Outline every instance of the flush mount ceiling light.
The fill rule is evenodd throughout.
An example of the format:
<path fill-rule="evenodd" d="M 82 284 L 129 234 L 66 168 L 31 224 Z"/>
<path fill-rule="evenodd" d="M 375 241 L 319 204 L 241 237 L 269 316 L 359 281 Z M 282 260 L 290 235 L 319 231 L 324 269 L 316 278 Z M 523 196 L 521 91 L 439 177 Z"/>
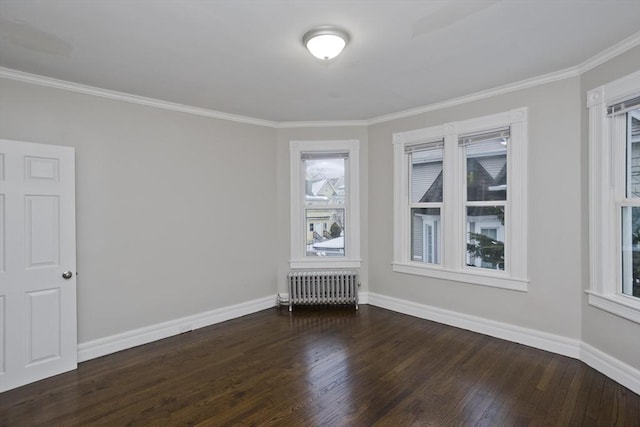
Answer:
<path fill-rule="evenodd" d="M 349 36 L 347 32 L 339 28 L 331 26 L 321 26 L 313 29 L 305 33 L 303 37 L 303 44 L 313 56 L 326 61 L 334 58 L 339 55 L 349 41 Z"/>

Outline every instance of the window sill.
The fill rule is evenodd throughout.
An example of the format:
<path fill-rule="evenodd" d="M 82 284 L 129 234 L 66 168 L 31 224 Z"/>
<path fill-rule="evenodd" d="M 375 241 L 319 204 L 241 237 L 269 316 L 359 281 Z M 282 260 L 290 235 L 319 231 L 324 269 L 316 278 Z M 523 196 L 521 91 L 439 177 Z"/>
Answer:
<path fill-rule="evenodd" d="M 616 294 L 602 294 L 591 291 L 587 291 L 589 304 L 593 306 L 639 324 L 640 324 L 640 299 L 624 295 Z"/>
<path fill-rule="evenodd" d="M 361 260 L 345 259 L 324 258 L 318 257 L 319 258 L 300 260 L 290 260 L 289 263 L 291 269 L 312 269 L 317 268 L 330 269 L 353 268 L 361 268 Z"/>
<path fill-rule="evenodd" d="M 478 285 L 498 288 L 524 292 L 528 292 L 528 280 L 511 278 L 503 274 L 493 274 L 489 272 L 482 272 L 474 273 L 463 271 L 448 270 L 443 268 L 435 267 L 429 267 L 415 264 L 405 263 L 393 263 L 393 271 L 402 273 L 422 276 L 453 281 Z"/>

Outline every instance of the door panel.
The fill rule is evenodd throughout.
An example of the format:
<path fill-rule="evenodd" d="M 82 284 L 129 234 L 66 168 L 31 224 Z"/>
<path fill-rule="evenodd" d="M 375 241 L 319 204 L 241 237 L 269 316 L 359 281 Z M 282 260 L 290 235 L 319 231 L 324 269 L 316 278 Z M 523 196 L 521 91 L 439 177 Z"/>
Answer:
<path fill-rule="evenodd" d="M 5 318 L 6 314 L 5 303 L 5 297 L 0 295 L 0 379 L 5 373 L 5 352 L 6 348 L 5 343 Z"/>
<path fill-rule="evenodd" d="M 35 268 L 45 266 L 59 266 L 59 252 L 60 248 L 59 239 L 59 199 L 57 196 L 35 195 L 27 195 L 25 198 L 26 205 L 25 210 L 26 214 L 25 218 L 26 240 L 25 238 L 26 262 L 26 268 Z"/>
<path fill-rule="evenodd" d="M 75 217 L 75 171 L 74 148 L 0 140 L 0 208 L 0 299 L 3 303 L 0 316 L 0 361 L 5 367 L 0 372 L 0 392 L 76 368 L 77 364 Z M 74 275 L 67 280 L 61 276 L 64 271 L 71 271 Z"/>
<path fill-rule="evenodd" d="M 25 156 L 25 175 L 27 181 L 49 181 L 58 182 L 59 178 L 59 163 L 58 159 L 52 158 L 44 158 Z"/>
<path fill-rule="evenodd" d="M 6 259 L 5 255 L 6 247 L 5 230 L 6 226 L 5 221 L 5 198 L 4 194 L 0 194 L 0 275 L 5 271 Z M 2 176 L 0 172 L 0 181 Z"/>
<path fill-rule="evenodd" d="M 27 365 L 31 365 L 35 363 L 39 363 L 60 357 L 61 332 L 59 327 L 61 319 L 60 306 L 60 294 L 59 289 L 51 289 L 41 291 L 31 292 L 27 293 L 27 311 L 29 330 L 28 334 L 29 338 L 29 352 L 27 361 Z"/>

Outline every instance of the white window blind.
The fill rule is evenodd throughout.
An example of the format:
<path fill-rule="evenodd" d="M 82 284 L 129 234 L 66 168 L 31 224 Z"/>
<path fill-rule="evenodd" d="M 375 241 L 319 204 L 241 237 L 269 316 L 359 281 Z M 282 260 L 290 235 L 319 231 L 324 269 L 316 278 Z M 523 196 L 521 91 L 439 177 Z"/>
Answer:
<path fill-rule="evenodd" d="M 508 127 L 493 130 L 467 134 L 461 135 L 459 138 L 459 145 L 465 145 L 482 142 L 495 141 L 506 142 L 510 135 L 510 128 Z"/>
<path fill-rule="evenodd" d="M 607 117 L 611 117 L 623 114 L 631 110 L 640 108 L 640 96 L 636 96 L 625 100 L 621 102 L 615 103 L 607 106 Z"/>
<path fill-rule="evenodd" d="M 419 151 L 432 150 L 441 148 L 444 146 L 444 142 L 443 138 L 438 140 L 415 144 L 405 145 L 404 149 L 406 154 L 408 154 Z"/>

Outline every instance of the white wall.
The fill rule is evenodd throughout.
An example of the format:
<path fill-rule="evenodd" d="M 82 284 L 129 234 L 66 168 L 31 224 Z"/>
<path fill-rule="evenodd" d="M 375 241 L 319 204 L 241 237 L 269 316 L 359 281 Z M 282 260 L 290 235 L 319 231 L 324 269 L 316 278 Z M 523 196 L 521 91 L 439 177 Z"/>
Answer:
<path fill-rule="evenodd" d="M 583 317 L 582 334 L 582 340 L 586 343 L 637 369 L 640 369 L 640 324 L 629 321 L 589 305 L 586 295 L 583 291 L 581 297 Z M 588 214 L 589 193 L 588 188 L 589 177 L 588 172 L 589 165 L 588 150 L 588 111 L 586 107 L 586 93 L 590 90 L 605 84 L 636 71 L 640 70 L 640 46 L 639 46 L 586 73 L 581 76 L 581 94 L 580 107 L 582 115 L 581 138 L 581 154 L 582 182 L 581 191 L 583 195 L 582 208 L 583 214 L 581 235 L 588 236 L 588 227 L 589 223 Z M 585 238 L 582 248 L 583 270 L 583 290 L 589 289 L 589 253 L 588 238 Z"/>
<path fill-rule="evenodd" d="M 272 129 L 174 112 L 2 79 L 0 83 L 0 138 L 76 147 L 78 289 L 79 343 L 275 294 L 277 269 L 276 172 L 276 132 Z"/>
<path fill-rule="evenodd" d="M 580 113 L 580 80 L 576 77 L 556 82 L 457 106 L 371 126 L 369 130 L 369 169 L 377 172 L 369 176 L 369 204 L 377 208 L 370 210 L 369 225 L 370 291 L 376 293 L 464 314 L 545 332 L 570 339 L 579 339 L 581 335 L 582 256 L 581 210 Z M 527 293 L 435 279 L 393 272 L 391 266 L 393 243 L 393 183 L 392 166 L 393 158 L 392 133 L 431 126 L 503 112 L 520 107 L 529 107 L 529 245 L 528 256 L 530 283 Z"/>

